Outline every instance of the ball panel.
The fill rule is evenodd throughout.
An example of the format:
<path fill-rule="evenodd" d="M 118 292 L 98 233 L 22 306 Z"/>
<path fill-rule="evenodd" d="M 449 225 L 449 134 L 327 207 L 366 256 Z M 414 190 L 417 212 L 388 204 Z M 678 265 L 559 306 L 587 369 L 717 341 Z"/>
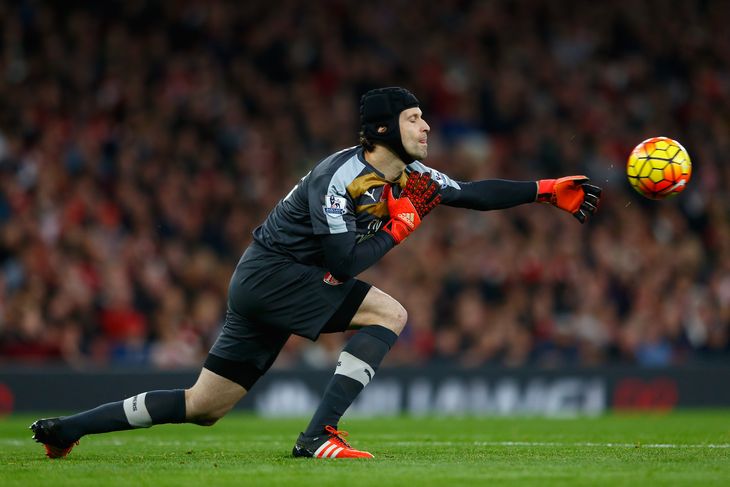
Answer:
<path fill-rule="evenodd" d="M 639 185 L 643 192 L 646 193 L 653 193 L 656 191 L 655 184 L 654 182 L 647 178 L 639 178 Z"/>
<path fill-rule="evenodd" d="M 675 182 L 671 180 L 667 180 L 663 179 L 663 180 L 656 182 L 654 187 L 654 191 L 657 192 L 663 192 L 671 188 L 675 183 Z"/>
<path fill-rule="evenodd" d="M 679 147 L 677 145 L 671 144 L 666 150 L 667 155 L 670 159 L 674 159 L 680 151 Z"/>
<path fill-rule="evenodd" d="M 663 178 L 672 181 L 676 181 L 681 175 L 681 171 L 678 171 L 678 166 L 675 164 L 668 164 L 663 170 Z"/>
<path fill-rule="evenodd" d="M 667 140 L 662 138 L 658 138 L 655 143 L 655 146 L 657 150 L 666 150 L 670 145 Z"/>
<path fill-rule="evenodd" d="M 656 184 L 657 184 L 665 180 L 665 173 L 663 169 L 652 167 L 652 169 L 649 175 L 649 179 Z"/>
<path fill-rule="evenodd" d="M 648 178 L 652 172 L 653 168 L 651 161 L 651 159 L 641 159 L 639 162 L 639 167 L 638 174 L 640 178 Z"/>

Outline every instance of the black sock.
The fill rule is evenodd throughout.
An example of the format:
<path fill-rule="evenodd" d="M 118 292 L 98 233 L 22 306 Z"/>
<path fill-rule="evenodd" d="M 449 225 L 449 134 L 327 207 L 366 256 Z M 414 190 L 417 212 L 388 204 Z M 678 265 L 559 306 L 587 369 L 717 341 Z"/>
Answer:
<path fill-rule="evenodd" d="M 93 409 L 70 416 L 61 418 L 61 433 L 67 441 L 72 442 L 85 435 L 145 427 L 149 427 L 155 424 L 176 423 L 185 422 L 185 394 L 183 389 L 176 390 L 152 391 L 136 395 L 123 401 L 105 404 Z"/>
<path fill-rule="evenodd" d="M 346 345 L 339 358 L 335 373 L 329 383 L 319 406 L 311 420 L 305 432 L 305 436 L 316 436 L 322 433 L 327 425 L 337 428 L 338 423 L 340 418 L 355 399 L 360 392 L 372 379 L 378 367 L 386 354 L 395 343 L 398 336 L 390 329 L 377 325 L 373 325 L 364 328 L 354 335 Z"/>

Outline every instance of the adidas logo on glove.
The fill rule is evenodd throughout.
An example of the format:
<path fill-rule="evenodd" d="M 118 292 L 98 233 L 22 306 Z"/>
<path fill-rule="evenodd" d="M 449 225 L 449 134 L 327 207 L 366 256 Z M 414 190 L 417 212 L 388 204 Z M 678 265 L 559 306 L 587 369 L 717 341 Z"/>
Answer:
<path fill-rule="evenodd" d="M 406 223 L 412 228 L 414 227 L 415 223 L 414 224 L 415 218 L 413 213 L 399 213 L 397 217 Z"/>

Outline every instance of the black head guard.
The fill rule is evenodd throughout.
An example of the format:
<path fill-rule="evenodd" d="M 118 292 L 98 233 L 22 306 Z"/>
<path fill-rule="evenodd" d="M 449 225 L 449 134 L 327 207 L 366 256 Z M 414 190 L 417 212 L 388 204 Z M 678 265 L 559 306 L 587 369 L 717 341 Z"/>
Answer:
<path fill-rule="evenodd" d="M 400 113 L 406 109 L 419 106 L 419 101 L 411 92 L 406 89 L 398 87 L 389 87 L 370 90 L 362 96 L 360 106 L 360 115 L 361 129 L 366 138 L 372 142 L 379 142 L 389 147 L 406 165 L 414 160 L 404 149 L 400 133 L 399 120 Z M 385 127 L 384 131 L 378 132 L 379 127 Z"/>

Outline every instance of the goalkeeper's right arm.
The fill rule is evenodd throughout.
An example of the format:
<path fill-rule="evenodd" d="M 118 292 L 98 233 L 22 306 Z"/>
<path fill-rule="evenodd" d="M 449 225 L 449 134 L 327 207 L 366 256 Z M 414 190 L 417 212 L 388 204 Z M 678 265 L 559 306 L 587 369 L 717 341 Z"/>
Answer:
<path fill-rule="evenodd" d="M 391 185 L 384 186 L 383 193 L 387 202 L 390 219 L 370 238 L 357 245 L 356 240 L 357 236 L 354 232 L 326 235 L 321 238 L 328 271 L 338 280 L 343 281 L 355 276 L 375 263 L 392 248 L 407 238 L 421 224 L 421 215 L 424 216 L 440 202 L 437 188 L 429 176 L 412 173 L 403 192 L 399 198 L 393 197 Z M 417 210 L 410 198 L 415 199 L 419 205 Z"/>
<path fill-rule="evenodd" d="M 338 280 L 345 281 L 357 275 L 374 264 L 396 245 L 391 236 L 381 230 L 377 232 L 370 238 L 358 244 L 356 242 L 357 236 L 355 232 L 349 232 L 322 236 L 321 240 L 325 258 L 325 265 L 328 271 Z"/>

